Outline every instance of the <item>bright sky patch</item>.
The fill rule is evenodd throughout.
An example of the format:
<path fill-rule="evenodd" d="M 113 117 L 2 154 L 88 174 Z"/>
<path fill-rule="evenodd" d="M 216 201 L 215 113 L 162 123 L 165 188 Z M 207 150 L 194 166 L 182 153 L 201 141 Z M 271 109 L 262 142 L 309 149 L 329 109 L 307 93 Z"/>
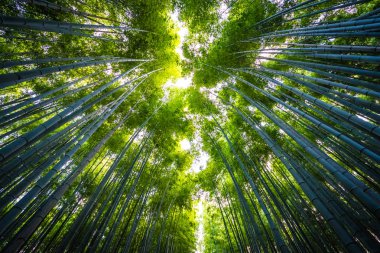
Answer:
<path fill-rule="evenodd" d="M 183 56 L 183 51 L 182 47 L 185 40 L 185 38 L 188 34 L 189 33 L 188 30 L 183 22 L 180 22 L 178 16 L 178 10 L 175 11 L 175 12 L 171 14 L 171 17 L 174 22 L 179 29 L 178 34 L 180 38 L 180 42 L 178 46 L 177 46 L 175 50 L 179 55 L 181 60 L 185 59 L 184 54 Z"/>

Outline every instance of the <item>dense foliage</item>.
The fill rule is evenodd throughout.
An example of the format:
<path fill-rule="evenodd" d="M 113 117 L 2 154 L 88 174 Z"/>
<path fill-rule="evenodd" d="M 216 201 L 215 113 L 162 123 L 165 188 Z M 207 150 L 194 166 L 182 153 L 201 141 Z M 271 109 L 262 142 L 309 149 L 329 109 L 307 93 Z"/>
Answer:
<path fill-rule="evenodd" d="M 0 193 L 0 250 L 5 252 L 212 252 L 376 252 L 380 247 L 380 142 L 379 65 L 380 1 L 310 0 L 306 1 L 234 0 L 127 0 L 63 0 L 5 0 L 0 3 Z M 184 77 L 192 78 L 191 86 L 181 89 L 172 84 Z M 182 45 L 178 34 L 179 25 L 175 17 L 189 30 Z M 182 46 L 183 57 L 176 52 Z M 182 144 L 190 141 L 190 149 Z"/>

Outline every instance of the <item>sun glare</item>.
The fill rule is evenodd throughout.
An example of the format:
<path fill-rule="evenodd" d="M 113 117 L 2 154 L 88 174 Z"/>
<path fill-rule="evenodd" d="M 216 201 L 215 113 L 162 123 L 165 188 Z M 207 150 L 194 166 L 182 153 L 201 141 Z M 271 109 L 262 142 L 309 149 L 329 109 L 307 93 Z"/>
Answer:
<path fill-rule="evenodd" d="M 172 88 L 170 87 L 185 89 L 191 86 L 192 82 L 192 75 L 184 77 L 182 77 L 177 79 L 173 82 L 174 81 L 168 81 L 166 85 L 168 88 Z"/>
<path fill-rule="evenodd" d="M 188 139 L 184 139 L 180 142 L 181 148 L 181 149 L 186 151 L 189 150 L 190 150 L 191 146 L 191 144 Z"/>

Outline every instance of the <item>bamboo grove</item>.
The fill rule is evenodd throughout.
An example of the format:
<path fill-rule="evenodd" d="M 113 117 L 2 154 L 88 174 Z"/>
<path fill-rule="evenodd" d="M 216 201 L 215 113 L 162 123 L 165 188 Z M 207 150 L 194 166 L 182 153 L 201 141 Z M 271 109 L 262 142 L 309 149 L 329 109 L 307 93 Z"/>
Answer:
<path fill-rule="evenodd" d="M 295 1 L 244 0 L 163 0 L 90 0 L 86 1 L 7 0 L 0 2 L 0 137 L 0 252 L 378 252 L 380 248 L 380 103 L 380 45 L 380 0 L 317 0 Z M 191 86 L 183 89 L 167 86 L 185 75 L 192 78 Z M 183 43 L 178 35 L 178 25 L 173 18 L 173 12 L 189 30 Z M 207 165 L 198 172 L 193 171 L 202 153 L 208 153 Z M 190 140 L 191 148 L 186 151 L 180 144 L 183 139 Z M 196 203 L 205 206 L 203 214 L 195 210 Z M 177 46 L 182 46 L 183 56 L 178 54 Z"/>

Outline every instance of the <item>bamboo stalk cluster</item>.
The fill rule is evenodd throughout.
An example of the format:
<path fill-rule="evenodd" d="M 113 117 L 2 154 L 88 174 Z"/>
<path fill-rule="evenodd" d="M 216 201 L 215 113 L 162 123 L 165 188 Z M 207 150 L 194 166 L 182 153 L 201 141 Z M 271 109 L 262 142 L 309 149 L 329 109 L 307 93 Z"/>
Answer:
<path fill-rule="evenodd" d="M 288 24 L 292 21 L 362 3 L 353 1 L 322 9 L 285 20 L 281 18 L 295 11 L 322 4 L 327 1 L 306 1 L 276 13 L 253 26 L 261 29 L 262 35 L 242 41 L 261 45 L 261 49 L 236 52 L 234 56 L 251 58 L 252 65 L 226 68 L 207 65 L 227 76 L 222 96 L 214 94 L 231 117 L 238 117 L 242 125 L 238 131 L 227 123 L 223 126 L 216 117 L 209 123 L 215 125 L 214 131 L 207 134 L 211 147 L 229 176 L 214 181 L 216 206 L 219 210 L 228 242 L 227 251 L 283 252 L 336 251 L 341 250 L 349 252 L 374 252 L 378 250 L 380 204 L 379 185 L 379 97 L 378 46 L 365 43 L 378 36 L 378 10 L 348 20 L 314 23 L 309 25 L 283 29 L 280 24 Z M 258 146 L 251 143 L 258 137 L 272 154 L 267 161 L 254 153 Z M 360 39 L 361 45 L 337 44 L 330 42 L 341 37 L 347 37 L 355 43 Z M 273 128 L 281 132 L 273 136 Z M 270 28 L 278 30 L 265 33 Z M 248 131 L 253 137 L 247 138 Z M 321 233 L 322 226 L 327 230 Z M 249 107 L 257 109 L 254 113 Z M 226 99 L 226 94 L 233 99 Z"/>

